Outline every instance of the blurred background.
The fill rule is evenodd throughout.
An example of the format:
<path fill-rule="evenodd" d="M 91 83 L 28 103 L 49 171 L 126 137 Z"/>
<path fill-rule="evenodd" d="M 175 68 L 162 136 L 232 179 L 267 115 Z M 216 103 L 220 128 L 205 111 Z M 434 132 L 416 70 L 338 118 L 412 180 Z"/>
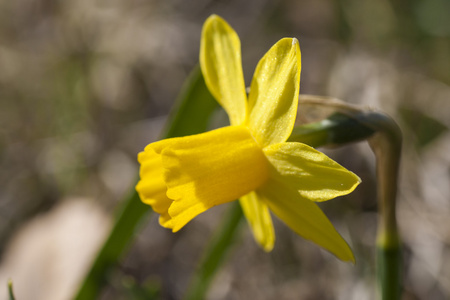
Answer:
<path fill-rule="evenodd" d="M 280 38 L 290 36 L 299 39 L 302 52 L 301 94 L 313 94 L 337 97 L 349 103 L 378 108 L 392 116 L 401 126 L 405 137 L 398 207 L 399 226 L 404 242 L 404 299 L 450 299 L 450 50 L 450 1 L 446 0 L 315 0 L 181 1 L 128 0 L 88 1 L 2 0 L 0 4 L 0 299 L 6 299 L 6 281 L 13 278 L 17 299 L 70 299 L 111 226 L 115 210 L 136 181 L 138 170 L 136 155 L 149 143 L 157 139 L 182 84 L 197 62 L 202 23 L 211 13 L 219 14 L 233 26 L 241 38 L 244 72 L 248 86 L 258 60 Z M 244 226 L 236 243 L 209 291 L 208 299 L 375 299 L 374 250 L 377 215 L 374 157 L 366 142 L 325 152 L 361 177 L 363 183 L 350 195 L 320 205 L 354 250 L 357 262 L 355 266 L 341 262 L 328 253 L 297 236 L 280 222 L 276 222 L 277 241 L 273 252 L 266 254 L 255 243 L 248 228 Z M 165 299 L 181 299 L 206 243 L 224 211 L 224 207 L 217 207 L 201 215 L 176 235 L 159 226 L 156 215 L 149 216 L 117 270 L 112 273 L 100 299 Z"/>

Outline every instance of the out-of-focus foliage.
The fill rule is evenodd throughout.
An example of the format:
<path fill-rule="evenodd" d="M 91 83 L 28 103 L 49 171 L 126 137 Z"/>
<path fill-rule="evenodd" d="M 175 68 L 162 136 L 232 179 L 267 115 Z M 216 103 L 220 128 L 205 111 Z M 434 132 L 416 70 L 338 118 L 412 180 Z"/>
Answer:
<path fill-rule="evenodd" d="M 281 37 L 289 36 L 299 38 L 303 60 L 300 93 L 328 95 L 353 103 L 377 107 L 387 112 L 401 124 L 405 137 L 405 144 L 398 212 L 401 233 L 405 241 L 405 299 L 446 299 L 450 297 L 450 221 L 450 132 L 450 27 L 448 1 L 365 0 L 191 1 L 174 0 L 164 1 L 114 1 L 2 0 L 0 4 L 0 252 L 1 256 L 0 277 L 6 292 L 6 278 L 13 277 L 17 299 L 52 299 L 49 291 L 56 291 L 62 279 L 81 280 L 81 273 L 71 274 L 72 264 L 88 266 L 88 259 L 77 258 L 77 251 L 60 253 L 55 247 L 38 255 L 47 268 L 43 272 L 12 250 L 19 240 L 23 242 L 21 249 L 46 249 L 32 244 L 59 238 L 53 232 L 74 218 L 85 224 L 109 224 L 95 221 L 95 216 L 73 210 L 72 217 L 57 217 L 58 207 L 75 196 L 110 214 L 133 183 L 137 172 L 136 154 L 148 143 L 155 140 L 185 78 L 197 62 L 201 27 L 207 16 L 214 13 L 225 17 L 241 36 L 245 77 L 250 79 L 258 59 Z M 293 235 L 281 226 L 276 226 L 278 241 L 273 253 L 267 254 L 259 250 L 246 230 L 210 291 L 210 299 L 372 299 L 374 290 L 373 278 L 376 211 L 373 155 L 364 144 L 328 152 L 339 162 L 360 176 L 363 182 L 354 194 L 325 204 L 322 208 L 356 251 L 356 267 L 343 264 Z M 157 220 L 152 218 L 119 270 L 113 272 L 103 299 L 139 298 L 143 295 L 158 295 L 163 299 L 179 299 L 184 292 L 205 244 L 223 209 L 219 207 L 199 218 L 180 233 L 173 234 L 157 226 Z M 89 237 L 103 236 L 106 230 L 89 229 L 72 230 L 67 238 L 89 249 Z M 37 225 L 30 232 L 24 224 L 38 215 L 52 228 Z M 28 262 L 26 274 L 20 274 L 20 266 L 7 263 Z M 223 114 L 219 111 L 215 123 L 223 122 Z M 35 285 L 37 278 L 46 284 Z"/>

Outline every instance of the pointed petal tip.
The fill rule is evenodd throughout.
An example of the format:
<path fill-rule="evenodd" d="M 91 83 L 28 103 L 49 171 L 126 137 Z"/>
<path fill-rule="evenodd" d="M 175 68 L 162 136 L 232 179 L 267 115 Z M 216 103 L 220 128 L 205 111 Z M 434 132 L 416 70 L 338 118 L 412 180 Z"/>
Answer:
<path fill-rule="evenodd" d="M 357 184 L 360 184 L 362 182 L 361 178 L 357 175 L 355 173 L 355 175 L 357 178 Z"/>
<path fill-rule="evenodd" d="M 205 24 L 207 23 L 216 22 L 222 22 L 226 23 L 226 22 L 223 18 L 216 14 L 213 14 L 211 15 L 206 19 Z"/>
<path fill-rule="evenodd" d="M 354 266 L 356 265 L 356 262 L 354 254 L 352 250 L 345 240 L 344 241 L 346 245 L 346 249 L 342 249 L 342 247 L 339 251 L 335 251 L 332 249 L 324 249 L 327 251 L 343 262 L 348 263 Z"/>
<path fill-rule="evenodd" d="M 297 38 L 293 37 L 286 37 L 281 39 L 276 43 L 284 43 L 286 45 L 290 44 L 291 47 L 296 48 L 294 47 L 299 47 L 299 40 Z"/>
<path fill-rule="evenodd" d="M 272 242 L 271 244 L 263 245 L 262 247 L 263 249 L 266 253 L 270 253 L 273 249 L 274 248 L 274 244 Z"/>
<path fill-rule="evenodd" d="M 350 193 L 354 191 L 359 185 L 360 183 L 361 185 L 362 181 L 360 177 L 354 173 L 350 171 L 349 171 L 354 177 L 355 181 L 354 185 L 350 188 L 348 193 Z"/>
<path fill-rule="evenodd" d="M 352 254 L 351 257 L 348 259 L 344 261 L 351 264 L 354 266 L 356 265 L 356 261 L 354 256 L 352 252 Z"/>
<path fill-rule="evenodd" d="M 346 248 L 348 249 L 346 249 L 338 255 L 338 253 L 329 251 L 343 262 L 352 264 L 353 266 L 356 265 L 356 262 L 354 254 L 347 242 L 345 242 L 347 247 Z"/>

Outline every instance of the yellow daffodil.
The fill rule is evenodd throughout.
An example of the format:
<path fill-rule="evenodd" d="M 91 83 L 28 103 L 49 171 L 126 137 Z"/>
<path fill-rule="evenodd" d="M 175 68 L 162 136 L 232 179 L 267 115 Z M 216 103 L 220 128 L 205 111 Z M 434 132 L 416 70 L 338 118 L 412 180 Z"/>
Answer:
<path fill-rule="evenodd" d="M 268 252 L 274 247 L 275 235 L 269 209 L 298 234 L 328 250 L 344 261 L 354 261 L 354 257 L 349 247 L 315 203 L 327 200 L 350 193 L 361 182 L 358 177 L 315 149 L 300 143 L 286 142 L 293 129 L 297 112 L 300 79 L 301 59 L 299 44 L 295 38 L 285 38 L 276 43 L 258 63 L 247 98 L 241 63 L 240 41 L 234 30 L 220 17 L 213 15 L 206 20 L 202 31 L 200 55 L 200 65 L 208 89 L 229 115 L 230 126 L 197 135 L 163 140 L 148 145 L 137 157 L 141 165 L 139 182 L 136 188 L 143 202 L 152 206 L 153 210 L 160 214 L 160 224 L 176 232 L 196 216 L 214 206 L 239 199 L 240 203 L 257 242 Z"/>

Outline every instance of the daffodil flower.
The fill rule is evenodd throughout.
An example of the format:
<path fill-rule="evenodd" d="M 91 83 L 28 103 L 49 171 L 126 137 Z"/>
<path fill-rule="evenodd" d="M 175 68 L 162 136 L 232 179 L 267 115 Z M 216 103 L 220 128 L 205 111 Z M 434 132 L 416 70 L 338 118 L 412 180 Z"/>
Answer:
<path fill-rule="evenodd" d="M 328 250 L 344 261 L 355 261 L 352 251 L 315 202 L 325 201 L 352 192 L 360 182 L 360 178 L 320 152 L 302 143 L 286 142 L 293 129 L 297 112 L 300 79 L 301 59 L 299 44 L 295 38 L 284 38 L 277 42 L 258 63 L 247 98 L 241 62 L 240 41 L 235 31 L 219 16 L 213 15 L 206 20 L 202 31 L 200 55 L 200 65 L 207 87 L 229 116 L 230 126 L 197 135 L 162 140 L 148 145 L 137 157 L 141 165 L 139 182 L 136 188 L 143 202 L 150 205 L 160 216 L 160 224 L 174 232 L 179 230 L 195 217 L 212 207 L 239 199 L 245 216 L 253 232 L 255 239 L 267 252 L 274 247 L 275 234 L 269 209 L 298 234 Z"/>

